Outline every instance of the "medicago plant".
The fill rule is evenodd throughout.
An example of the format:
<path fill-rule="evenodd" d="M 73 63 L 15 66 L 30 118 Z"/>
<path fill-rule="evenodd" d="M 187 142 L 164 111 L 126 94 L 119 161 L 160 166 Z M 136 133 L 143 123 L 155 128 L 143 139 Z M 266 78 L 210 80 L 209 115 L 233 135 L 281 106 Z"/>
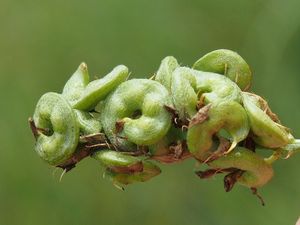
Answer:
<path fill-rule="evenodd" d="M 237 182 L 249 188 L 255 193 L 258 188 L 266 184 L 273 176 L 272 164 L 279 159 L 286 159 L 300 150 L 300 140 L 295 139 L 288 128 L 284 127 L 263 98 L 249 91 L 252 75 L 249 67 L 242 57 L 233 51 L 221 49 L 211 52 L 196 61 L 192 68 L 180 66 L 175 58 L 170 56 L 163 59 L 159 68 L 155 75 L 149 79 L 128 79 L 129 74 L 127 66 L 119 65 L 101 79 L 90 81 L 86 64 L 82 63 L 64 86 L 62 93 L 49 92 L 43 95 L 38 102 L 33 117 L 28 120 L 36 140 L 35 149 L 39 156 L 48 163 L 67 172 L 88 155 L 105 167 L 105 176 L 110 178 L 115 185 L 119 187 L 136 182 L 144 182 L 159 174 L 161 170 L 152 162 L 173 163 L 192 158 L 208 167 L 203 171 L 195 171 L 200 178 L 208 178 L 220 173 L 225 174 L 224 181 L 225 190 L 230 191 Z M 268 150 L 270 154 L 266 159 L 258 153 Z"/>

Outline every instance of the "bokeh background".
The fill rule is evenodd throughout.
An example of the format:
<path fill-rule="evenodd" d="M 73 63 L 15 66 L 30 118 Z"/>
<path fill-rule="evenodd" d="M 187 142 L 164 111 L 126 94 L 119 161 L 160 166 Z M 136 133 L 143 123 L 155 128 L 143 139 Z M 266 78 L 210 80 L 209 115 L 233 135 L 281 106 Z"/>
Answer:
<path fill-rule="evenodd" d="M 274 111 L 278 114 L 285 125 L 291 127 L 295 136 L 300 137 L 300 12 L 300 2 L 296 0 L 279 1 L 273 0 L 232 1 L 214 0 L 209 1 L 199 0 L 188 1 L 172 0 L 112 0 L 108 1 L 94 0 L 37 1 L 33 0 L 0 0 L 0 100 L 1 104 L 0 119 L 0 225 L 13 225 L 60 224 L 64 225 L 99 224 L 111 225 L 115 224 L 172 225 L 186 224 L 193 225 L 253 225 L 271 225 L 294 224 L 300 215 L 300 187 L 299 170 L 300 154 L 286 161 L 283 160 L 275 164 L 276 175 L 272 181 L 259 191 L 266 201 L 266 206 L 262 207 L 257 199 L 245 187 L 237 186 L 229 193 L 224 192 L 221 177 L 205 181 L 197 178 L 193 172 L 195 162 L 190 161 L 170 166 L 163 166 L 163 174 L 146 183 L 128 186 L 124 192 L 117 189 L 107 180 L 102 179 L 100 166 L 94 161 L 86 159 L 59 182 L 60 171 L 53 175 L 53 169 L 40 160 L 33 150 L 34 141 L 27 123 L 27 118 L 32 115 L 36 102 L 43 93 L 50 91 L 60 92 L 65 82 L 83 60 L 88 64 L 90 73 L 93 77 L 102 76 L 121 63 L 127 65 L 132 72 L 132 77 L 150 77 L 157 69 L 162 58 L 168 55 L 174 55 L 182 65 L 191 65 L 204 54 L 217 48 L 227 48 L 239 52 L 251 66 L 254 73 L 253 90 L 266 98 Z"/>

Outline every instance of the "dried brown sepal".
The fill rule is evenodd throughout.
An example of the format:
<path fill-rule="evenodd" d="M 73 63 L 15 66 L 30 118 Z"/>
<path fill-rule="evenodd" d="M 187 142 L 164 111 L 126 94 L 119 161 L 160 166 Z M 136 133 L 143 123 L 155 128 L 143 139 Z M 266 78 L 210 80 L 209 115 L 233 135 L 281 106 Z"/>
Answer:
<path fill-rule="evenodd" d="M 212 153 L 211 154 L 203 163 L 208 163 L 213 161 L 224 155 L 230 147 L 231 145 L 231 143 L 226 139 L 222 137 L 219 137 L 220 144 L 219 145 L 217 149 L 217 150 Z"/>
<path fill-rule="evenodd" d="M 110 170 L 116 173 L 127 174 L 132 174 L 138 172 L 143 172 L 143 164 L 142 162 L 138 162 L 129 166 L 115 166 L 109 167 Z"/>
<path fill-rule="evenodd" d="M 152 156 L 151 159 L 158 161 L 162 163 L 169 164 L 173 163 L 180 162 L 188 158 L 192 157 L 191 153 L 189 152 L 187 148 L 186 141 L 178 141 L 178 143 L 169 147 L 170 152 L 167 154 L 166 155 Z"/>
<path fill-rule="evenodd" d="M 191 128 L 191 127 L 204 122 L 204 121 L 208 119 L 209 116 L 208 113 L 211 107 L 211 104 L 209 104 L 205 106 L 198 110 L 198 111 L 193 117 L 189 123 L 189 128 Z"/>
<path fill-rule="evenodd" d="M 212 177 L 218 174 L 232 172 L 236 170 L 235 168 L 229 168 L 225 169 L 208 169 L 204 171 L 196 171 L 195 174 L 202 179 L 207 179 Z"/>
<path fill-rule="evenodd" d="M 242 175 L 244 172 L 244 171 L 237 169 L 236 170 L 228 174 L 224 177 L 224 188 L 226 192 L 227 192 L 231 191 L 234 186 L 238 180 Z"/>
<path fill-rule="evenodd" d="M 120 121 L 116 121 L 115 126 L 115 130 L 116 128 L 115 133 L 117 134 L 121 132 L 123 130 L 125 122 L 122 120 L 118 120 Z"/>
<path fill-rule="evenodd" d="M 107 143 L 107 139 L 104 133 L 94 133 L 96 134 L 92 134 L 80 136 L 79 142 L 80 141 L 82 143 L 96 144 L 99 143 Z"/>
<path fill-rule="evenodd" d="M 175 156 L 173 157 L 178 159 L 182 156 L 183 152 L 187 150 L 187 148 L 186 141 L 178 141 L 176 145 L 171 145 L 169 148 L 170 152 Z"/>
<path fill-rule="evenodd" d="M 76 151 L 72 156 L 72 157 L 67 160 L 64 163 L 57 166 L 59 168 L 61 168 L 67 172 L 68 172 L 72 169 L 76 167 L 76 164 L 80 162 L 83 159 L 89 156 L 93 153 L 92 149 L 87 148 L 83 147 L 78 147 Z"/>
<path fill-rule="evenodd" d="M 71 157 L 62 164 L 56 166 L 63 169 L 67 172 L 74 168 L 76 165 L 78 163 L 85 158 L 89 156 L 96 151 L 98 151 L 102 149 L 106 149 L 110 147 L 104 134 L 102 133 L 95 133 L 97 134 L 93 134 L 84 136 L 80 136 L 80 143 L 79 143 L 75 152 Z"/>
<path fill-rule="evenodd" d="M 258 192 L 257 188 L 252 188 L 254 187 L 250 188 L 250 190 L 252 191 L 252 195 L 253 193 L 260 201 L 263 207 L 264 205 L 265 207 L 265 202 L 262 197 Z"/>
<path fill-rule="evenodd" d="M 28 119 L 29 125 L 31 129 L 33 135 L 36 141 L 38 137 L 39 136 L 38 131 L 33 119 L 31 117 L 29 118 Z"/>
<path fill-rule="evenodd" d="M 187 150 L 186 152 L 183 152 L 180 158 L 178 158 L 174 157 L 174 154 L 163 155 L 159 156 L 153 156 L 149 159 L 155 160 L 161 163 L 168 164 L 177 163 L 185 160 L 186 159 L 190 158 L 192 157 L 191 152 L 190 154 Z"/>
<path fill-rule="evenodd" d="M 278 116 L 274 113 L 273 113 L 266 100 L 260 96 L 253 93 L 247 92 L 251 95 L 258 99 L 259 104 L 261 109 L 275 122 L 280 124 L 280 121 Z"/>
<path fill-rule="evenodd" d="M 45 135 L 49 135 L 50 131 L 48 129 L 40 128 L 36 127 L 34 120 L 30 117 L 29 119 L 28 117 L 28 122 L 33 135 L 36 141 L 37 139 L 40 134 L 41 133 Z"/>

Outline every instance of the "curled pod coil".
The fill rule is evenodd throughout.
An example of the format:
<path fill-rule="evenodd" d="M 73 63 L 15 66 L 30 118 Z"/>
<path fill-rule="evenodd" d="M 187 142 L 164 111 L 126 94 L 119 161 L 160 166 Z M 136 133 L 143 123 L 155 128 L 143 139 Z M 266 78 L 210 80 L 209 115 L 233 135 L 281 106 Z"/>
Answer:
<path fill-rule="evenodd" d="M 221 101 L 232 101 L 241 102 L 241 91 L 236 84 L 226 77 L 215 73 L 203 72 L 195 70 L 185 67 L 179 67 L 173 72 L 171 90 L 175 107 L 178 111 L 179 115 L 179 118 L 183 120 L 187 118 L 190 119 L 197 113 L 197 104 L 202 106 L 211 103 Z"/>
<path fill-rule="evenodd" d="M 252 73 L 249 66 L 241 56 L 235 52 L 230 50 L 224 49 L 220 49 L 208 53 L 198 60 L 197 60 L 193 66 L 194 69 L 204 71 L 217 73 L 222 74 L 226 76 L 238 85 L 241 89 L 246 91 L 250 88 L 252 79 Z"/>
<path fill-rule="evenodd" d="M 256 188 L 260 187 L 264 185 L 272 178 L 273 174 L 273 170 L 271 165 L 267 163 L 264 159 L 257 154 L 250 150 L 242 147 L 237 147 L 234 151 L 209 163 L 209 166 L 216 169 L 221 170 L 232 168 L 236 168 L 242 171 L 244 171 L 241 176 L 238 177 L 237 180 L 239 183 L 250 188 Z"/>
<path fill-rule="evenodd" d="M 62 163 L 69 158 L 75 151 L 77 146 L 79 135 L 79 127 L 76 118 L 76 116 L 69 103 L 59 94 L 50 92 L 43 95 L 38 102 L 34 114 L 33 119 L 36 127 L 38 127 L 37 133 L 38 132 L 36 144 L 35 149 L 39 156 L 47 162 L 52 165 L 58 165 Z"/>
<path fill-rule="evenodd" d="M 249 118 L 251 130 L 254 135 L 253 139 L 254 139 L 256 143 L 264 147 L 276 149 L 284 146 L 294 141 L 293 137 L 287 129 L 278 123 L 272 120 L 270 116 L 265 113 L 261 107 L 260 101 L 260 97 L 251 93 L 243 92 L 243 104 Z"/>
<path fill-rule="evenodd" d="M 171 114 L 166 110 L 165 106 L 172 106 L 171 98 L 166 88 L 156 81 L 143 79 L 133 79 L 120 84 L 115 91 L 108 96 L 105 102 L 103 110 L 101 114 L 101 122 L 105 133 L 113 145 L 124 151 L 129 151 L 136 150 L 136 145 L 151 145 L 157 142 L 165 136 L 171 125 Z"/>
<path fill-rule="evenodd" d="M 212 153 L 210 150 L 213 145 L 213 136 L 217 134 L 222 129 L 226 130 L 232 138 L 231 145 L 227 151 L 228 152 L 235 148 L 238 143 L 246 138 L 249 132 L 249 125 L 247 115 L 245 111 L 241 105 L 233 101 L 224 102 L 214 103 L 208 105 L 199 110 L 198 114 L 192 119 L 188 129 L 187 136 L 187 144 L 190 152 L 195 155 L 195 157 L 204 162 Z"/>
<path fill-rule="evenodd" d="M 145 157 L 139 157 L 128 155 L 125 153 L 109 150 L 104 150 L 94 153 L 92 157 L 97 160 L 105 167 L 106 167 L 105 176 L 108 176 L 114 183 L 127 185 L 136 182 L 142 182 L 146 181 L 159 174 L 160 174 L 161 170 L 155 165 L 151 162 L 147 161 Z"/>
<path fill-rule="evenodd" d="M 171 91 L 173 96 L 174 104 L 179 113 L 180 119 L 184 120 L 188 116 L 189 124 L 187 135 L 187 142 L 189 151 L 202 161 L 205 161 L 208 155 L 213 142 L 212 137 L 222 129 L 225 129 L 232 137 L 232 144 L 228 151 L 231 151 L 238 143 L 246 138 L 249 132 L 249 125 L 247 115 L 241 104 L 242 99 L 241 90 L 236 84 L 226 77 L 218 74 L 198 71 L 184 67 L 178 67 L 173 73 Z M 197 110 L 197 105 L 201 109 Z"/>
<path fill-rule="evenodd" d="M 159 68 L 155 76 L 155 80 L 159 82 L 163 85 L 170 91 L 171 91 L 172 76 L 173 72 L 179 65 L 176 59 L 172 56 L 167 56 L 162 60 Z"/>
<path fill-rule="evenodd" d="M 95 108 L 96 105 L 102 100 L 114 89 L 128 78 L 128 68 L 123 65 L 116 66 L 113 70 L 102 78 L 89 82 L 89 77 L 87 67 L 85 63 L 82 63 L 77 70 L 71 77 L 67 82 L 63 90 L 63 94 L 65 98 L 69 101 L 73 108 L 78 110 L 89 111 Z"/>

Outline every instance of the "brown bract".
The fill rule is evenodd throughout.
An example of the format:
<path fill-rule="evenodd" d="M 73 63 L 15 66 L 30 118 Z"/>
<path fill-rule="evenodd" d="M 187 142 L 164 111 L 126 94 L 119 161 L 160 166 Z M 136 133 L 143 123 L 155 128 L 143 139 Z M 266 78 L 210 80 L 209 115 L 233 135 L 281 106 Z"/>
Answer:
<path fill-rule="evenodd" d="M 201 123 L 208 119 L 209 116 L 208 113 L 211 107 L 211 104 L 209 104 L 199 109 L 197 113 L 193 116 L 189 124 L 189 128 L 191 128 L 191 127 Z"/>

